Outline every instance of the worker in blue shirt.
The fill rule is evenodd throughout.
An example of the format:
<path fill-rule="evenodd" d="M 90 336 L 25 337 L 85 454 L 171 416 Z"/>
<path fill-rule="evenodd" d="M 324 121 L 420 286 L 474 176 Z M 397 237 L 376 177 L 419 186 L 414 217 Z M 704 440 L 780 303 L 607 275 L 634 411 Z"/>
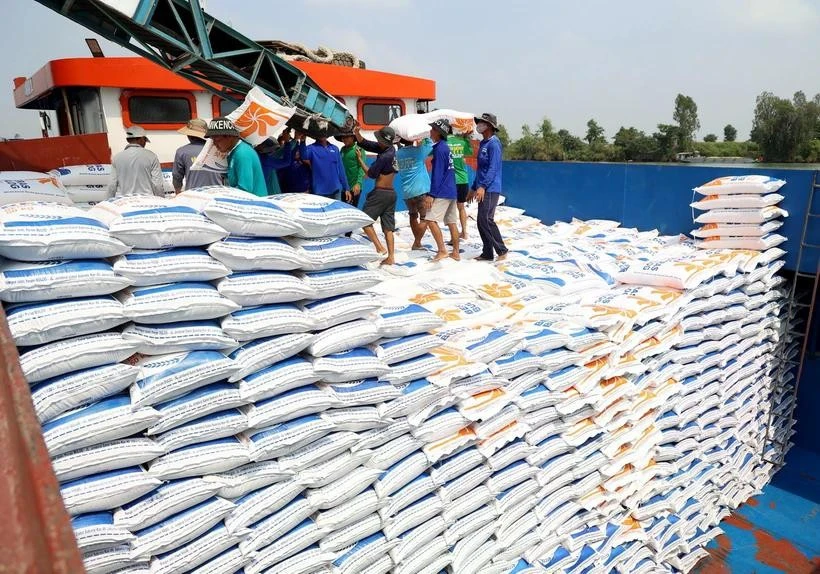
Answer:
<path fill-rule="evenodd" d="M 289 155 L 292 161 L 289 165 L 277 170 L 277 175 L 279 179 L 281 189 L 283 193 L 309 193 L 311 175 L 310 168 L 306 165 L 302 163 L 299 151 L 300 142 L 304 142 L 305 135 L 300 133 L 296 134 L 296 139 L 293 138 L 290 128 L 286 128 L 279 137 L 279 142 L 283 149 L 283 153 Z"/>
<path fill-rule="evenodd" d="M 426 164 L 426 159 L 432 152 L 433 144 L 431 139 L 426 138 L 414 145 L 411 141 L 401 140 L 402 146 L 396 152 L 396 157 L 398 162 L 402 193 L 409 212 L 409 223 L 414 237 L 413 250 L 423 250 L 421 243 L 425 230 L 425 226 L 422 222 L 425 214 L 424 209 L 425 196 L 430 190 L 430 176 Z"/>
<path fill-rule="evenodd" d="M 395 264 L 394 253 L 394 241 L 396 194 L 393 186 L 393 182 L 398 169 L 394 144 L 397 139 L 394 129 L 386 126 L 375 132 L 376 141 L 365 140 L 358 125 L 353 131 L 359 146 L 364 151 L 378 154 L 374 162 L 368 168 L 360 154 L 359 159 L 361 166 L 365 171 L 368 178 L 375 180 L 375 187 L 366 197 L 362 210 L 373 220 L 380 220 L 386 244 L 386 250 L 379 240 L 372 225 L 366 226 L 364 232 L 380 254 L 386 254 L 386 258 L 382 261 L 382 265 L 391 265 Z"/>
<path fill-rule="evenodd" d="M 426 227 L 432 234 L 437 246 L 437 252 L 432 261 L 439 261 L 449 257 L 455 260 L 460 260 L 457 197 L 457 190 L 453 158 L 446 140 L 453 133 L 449 120 L 441 119 L 430 124 L 431 129 L 430 136 L 433 142 L 431 180 L 430 192 L 425 199 L 425 209 L 424 222 Z M 447 250 L 439 224 L 447 224 L 451 234 L 452 252 L 448 254 Z"/>
<path fill-rule="evenodd" d="M 485 113 L 480 117 L 476 117 L 476 131 L 483 137 L 478 150 L 476 175 L 468 198 L 468 202 L 478 201 L 477 224 L 483 247 L 482 254 L 475 259 L 482 261 L 493 261 L 496 253 L 498 261 L 504 260 L 508 252 L 498 227 L 494 220 L 495 212 L 502 189 L 502 145 L 496 134 L 498 130 L 498 122 L 496 116 L 490 113 Z"/>
<path fill-rule="evenodd" d="M 328 141 L 328 137 L 324 136 L 316 139 L 315 143 L 305 146 L 303 141 L 299 149 L 302 161 L 310 167 L 312 173 L 311 186 L 312 193 L 318 195 L 338 200 L 344 199 L 349 200 L 350 190 L 339 149 Z"/>
<path fill-rule="evenodd" d="M 289 167 L 293 161 L 292 152 L 293 148 L 289 146 L 288 148 L 280 146 L 270 138 L 255 147 L 259 157 L 268 190 L 268 195 L 277 195 L 281 193 L 281 189 L 278 177 L 278 170 Z"/>

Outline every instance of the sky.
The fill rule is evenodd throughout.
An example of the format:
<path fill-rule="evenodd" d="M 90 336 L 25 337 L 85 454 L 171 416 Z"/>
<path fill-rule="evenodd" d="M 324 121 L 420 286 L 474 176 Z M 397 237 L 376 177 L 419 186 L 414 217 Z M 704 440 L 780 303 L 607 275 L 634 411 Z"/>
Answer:
<path fill-rule="evenodd" d="M 437 107 L 475 112 L 493 111 L 515 137 L 524 123 L 536 128 L 545 115 L 555 125 L 583 137 L 588 119 L 595 118 L 611 138 L 620 126 L 634 126 L 651 134 L 658 123 L 671 123 L 675 96 L 680 92 L 695 98 L 702 127 L 698 137 L 711 133 L 722 135 L 723 126 L 731 122 L 744 140 L 751 128 L 756 95 L 766 90 L 787 98 L 800 89 L 810 97 L 820 91 L 820 3 L 816 0 L 576 0 L 439 0 L 434 3 L 409 0 L 294 0 L 284 3 L 267 0 L 206 0 L 207 11 L 251 38 L 284 40 L 356 53 L 369 68 L 430 78 L 437 82 Z M 83 39 L 93 34 L 32 0 L 5 0 L 0 35 L 4 56 L 0 61 L 0 78 L 5 78 L 7 88 L 0 91 L 0 135 L 36 136 L 39 132 L 36 112 L 15 110 L 12 95 L 12 77 L 29 76 L 51 59 L 89 55 Z M 106 55 L 128 55 L 126 49 L 101 41 Z"/>

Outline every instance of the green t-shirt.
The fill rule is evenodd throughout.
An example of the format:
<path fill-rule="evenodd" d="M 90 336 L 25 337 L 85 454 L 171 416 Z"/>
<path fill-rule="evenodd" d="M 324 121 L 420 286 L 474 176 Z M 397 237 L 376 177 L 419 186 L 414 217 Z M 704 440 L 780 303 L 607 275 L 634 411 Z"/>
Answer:
<path fill-rule="evenodd" d="M 465 158 L 472 155 L 472 148 L 471 141 L 468 137 L 460 135 L 452 135 L 447 137 L 447 143 L 450 149 L 452 155 L 456 181 L 457 184 L 465 184 L 469 183 L 467 168 Z"/>
<path fill-rule="evenodd" d="M 357 184 L 362 185 L 364 173 L 359 163 L 356 152 L 359 147 L 355 144 L 348 147 L 341 147 L 341 153 L 342 161 L 348 183 L 351 189 Z"/>

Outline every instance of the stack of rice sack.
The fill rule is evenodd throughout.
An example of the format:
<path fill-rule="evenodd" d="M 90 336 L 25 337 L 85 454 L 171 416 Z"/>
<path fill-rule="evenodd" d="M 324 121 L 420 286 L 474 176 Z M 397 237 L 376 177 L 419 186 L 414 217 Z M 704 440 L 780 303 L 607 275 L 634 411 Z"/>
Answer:
<path fill-rule="evenodd" d="M 89 572 L 306 573 L 452 573 L 689 571 L 700 558 L 720 519 L 768 481 L 772 468 L 762 457 L 769 413 L 790 408 L 787 392 L 769 408 L 772 379 L 785 379 L 775 354 L 789 351 L 778 273 L 783 250 L 700 250 L 681 238 L 622 228 L 614 221 L 576 221 L 546 226 L 513 208 L 500 211 L 512 253 L 495 267 L 475 262 L 405 263 L 400 276 L 373 272 L 377 257 L 370 245 L 342 235 L 371 221 L 350 206 L 313 196 L 289 195 L 263 200 L 226 188 L 202 188 L 170 200 L 128 197 L 105 202 L 84 215 L 64 205 L 20 204 L 1 208 L 0 255 L 11 259 L 0 268 L 0 290 L 45 437 Z M 48 232 L 28 222 L 49 215 Z M 787 441 L 791 429 L 773 426 L 771 432 Z"/>
<path fill-rule="evenodd" d="M 112 196 L 108 188 L 111 182 L 112 170 L 111 164 L 91 164 L 61 167 L 51 170 L 48 175 L 52 176 L 61 184 L 70 200 L 78 207 L 85 209 L 89 209 L 96 204 L 111 198 Z M 171 171 L 162 171 L 165 195 L 174 194 Z"/>
<path fill-rule="evenodd" d="M 778 179 L 760 175 L 749 175 L 745 176 L 725 177 L 715 179 L 693 190 L 702 197 L 690 205 L 692 208 L 703 212 L 695 218 L 695 223 L 703 224 L 692 231 L 692 235 L 699 240 L 695 244 L 702 249 L 742 249 L 765 250 L 775 247 L 786 241 L 785 237 L 776 232 L 783 224 L 781 218 L 789 216 L 786 211 L 777 206 L 785 197 L 776 192 L 787 182 Z"/>
<path fill-rule="evenodd" d="M 318 455 L 308 448 L 318 436 L 343 427 L 344 411 L 335 420 L 315 422 L 318 411 L 347 404 L 332 387 L 311 385 L 320 379 L 341 382 L 387 371 L 387 366 L 364 348 L 364 361 L 348 355 L 351 322 L 380 307 L 373 297 L 354 294 L 378 281 L 378 276 L 356 265 L 378 259 L 373 247 L 337 235 L 371 222 L 363 213 L 339 203 L 307 196 L 264 202 L 237 190 L 219 188 L 187 193 L 174 202 L 149 196 L 108 200 L 86 213 L 65 205 L 30 202 L 3 206 L 1 216 L 0 253 L 10 259 L 2 264 L 0 292 L 44 434 L 89 572 L 107 572 L 125 568 L 158 572 L 233 571 L 220 563 L 248 565 L 255 553 L 237 546 L 254 532 L 246 528 L 278 509 L 259 489 L 293 476 L 293 468 L 313 465 Z M 290 483 L 280 507 L 305 490 Z M 286 472 L 277 471 L 279 454 L 293 454 Z M 381 335 L 374 329 L 357 344 L 366 345 Z M 339 440 L 328 440 L 331 454 L 340 453 Z M 259 535 L 256 548 L 263 549 L 268 543 Z M 280 561 L 273 553 L 265 559 L 272 565 Z M 316 355 L 293 358 L 304 349 Z M 347 432 L 342 449 L 351 443 Z"/>
<path fill-rule="evenodd" d="M 445 370 L 413 385 L 416 389 L 450 387 L 449 395 L 435 409 L 453 424 L 442 443 L 455 451 L 424 448 L 444 511 L 412 534 L 424 545 L 412 559 L 415 568 L 429 560 L 432 569 L 448 563 L 453 572 L 515 571 L 512 565 L 521 555 L 526 560 L 515 567 L 543 571 L 689 571 L 704 555 L 703 546 L 718 533 L 717 522 L 769 481 L 772 466 L 763 459 L 771 385 L 780 363 L 783 297 L 777 272 L 782 266 L 782 251 L 699 251 L 679 238 L 619 228 L 615 222 L 589 221 L 551 226 L 525 225 L 511 243 L 517 251 L 496 268 L 466 263 L 445 265 L 410 279 L 394 279 L 376 288 L 387 293 L 402 292 L 448 321 L 436 334 L 444 341 L 443 349 L 430 352 L 453 365 L 454 379 Z"/>
<path fill-rule="evenodd" d="M 93 164 L 61 167 L 52 170 L 48 173 L 56 178 L 64 186 L 66 193 L 73 203 L 85 206 L 92 205 L 106 200 L 111 197 L 108 187 L 111 181 L 111 164 Z"/>

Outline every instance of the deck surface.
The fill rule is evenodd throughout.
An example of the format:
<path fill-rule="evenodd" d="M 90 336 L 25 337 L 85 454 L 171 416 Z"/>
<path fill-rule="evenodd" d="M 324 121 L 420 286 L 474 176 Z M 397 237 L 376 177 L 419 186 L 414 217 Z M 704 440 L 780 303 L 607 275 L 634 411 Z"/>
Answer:
<path fill-rule="evenodd" d="M 708 547 L 711 557 L 702 561 L 692 572 L 697 574 L 820 574 L 820 455 L 811 451 L 795 447 L 788 453 L 786 466 L 780 470 L 761 495 L 751 499 L 720 525 L 725 533 L 712 541 Z"/>

